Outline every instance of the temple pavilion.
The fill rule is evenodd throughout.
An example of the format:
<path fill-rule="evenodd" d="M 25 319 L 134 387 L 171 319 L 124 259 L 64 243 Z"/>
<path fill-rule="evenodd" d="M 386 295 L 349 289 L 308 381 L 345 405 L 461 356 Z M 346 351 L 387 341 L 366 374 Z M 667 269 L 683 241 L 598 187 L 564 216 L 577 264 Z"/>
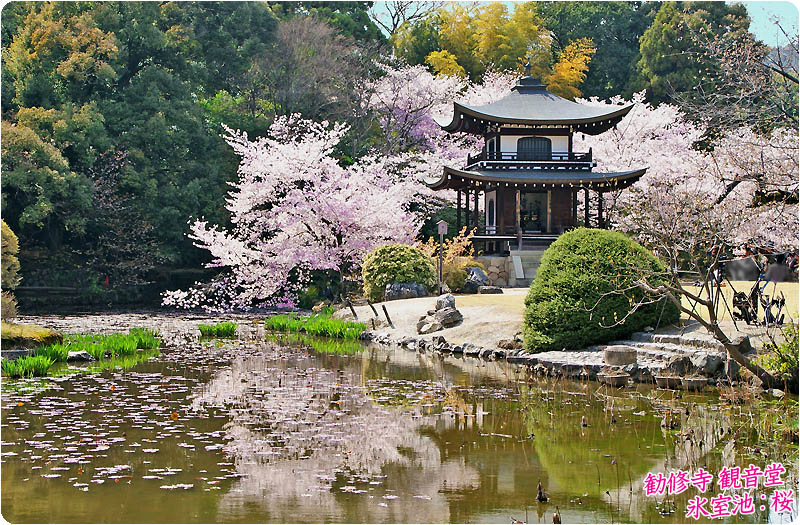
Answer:
<path fill-rule="evenodd" d="M 485 253 L 509 254 L 511 250 L 547 246 L 561 233 L 579 225 L 590 225 L 593 207 L 595 226 L 604 227 L 602 193 L 629 187 L 645 173 L 646 168 L 622 172 L 597 172 L 591 149 L 586 152 L 573 151 L 573 133 L 597 135 L 615 126 L 631 110 L 632 105 L 583 105 L 550 93 L 541 82 L 529 75 L 521 78 L 506 97 L 487 105 L 469 106 L 455 102 L 452 121 L 438 123 L 446 132 L 475 134 L 483 137 L 483 149 L 475 155 L 467 155 L 466 166 L 459 168 L 447 166 L 439 178 L 425 181 L 434 190 L 451 189 L 457 192 L 457 230 L 464 225 L 477 230 L 472 240 L 484 243 Z M 577 212 L 578 194 L 582 190 L 585 204 L 582 221 Z M 479 224 L 478 204 L 483 197 L 484 220 Z"/>

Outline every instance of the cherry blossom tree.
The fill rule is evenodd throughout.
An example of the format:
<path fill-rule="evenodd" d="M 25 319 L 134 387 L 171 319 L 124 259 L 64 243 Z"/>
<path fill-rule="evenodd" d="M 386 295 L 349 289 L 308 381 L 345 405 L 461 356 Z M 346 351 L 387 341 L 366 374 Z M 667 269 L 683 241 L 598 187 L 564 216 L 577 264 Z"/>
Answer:
<path fill-rule="evenodd" d="M 725 346 L 730 356 L 770 386 L 781 386 L 774 378 L 743 355 L 749 342 L 745 339 L 733 340 L 720 328 L 719 321 L 725 303 L 713 279 L 726 251 L 742 247 L 746 243 L 762 246 L 769 245 L 780 250 L 796 248 L 798 236 L 797 171 L 798 138 L 796 129 L 780 129 L 760 134 L 749 128 L 738 128 L 717 139 L 710 150 L 702 150 L 696 146 L 703 136 L 702 124 L 695 124 L 684 118 L 677 107 L 664 103 L 655 109 L 642 101 L 642 93 L 633 98 L 637 105 L 616 128 L 602 135 L 576 138 L 576 148 L 593 148 L 601 171 L 613 171 L 648 166 L 647 174 L 629 189 L 605 194 L 610 225 L 631 234 L 656 252 L 667 264 L 666 285 L 654 285 L 645 271 L 636 285 L 649 294 L 669 299 L 691 318 L 705 327 Z M 700 289 L 686 287 L 686 277 Z"/>
<path fill-rule="evenodd" d="M 443 131 L 438 122 L 449 122 L 452 116 L 454 100 L 470 105 L 482 105 L 498 100 L 509 93 L 518 77 L 517 73 L 488 70 L 480 84 L 455 76 L 433 75 L 422 65 L 395 68 L 384 66 L 385 74 L 367 87 L 373 93 L 368 105 L 376 116 L 383 132 L 384 141 L 382 148 L 385 154 L 395 155 L 395 161 L 403 161 L 407 166 L 406 174 L 417 179 L 426 210 L 430 211 L 454 201 L 455 192 L 437 192 L 427 191 L 422 184 L 423 179 L 434 179 L 439 177 L 445 165 L 457 166 L 464 162 L 468 154 L 473 153 L 482 147 L 482 139 L 474 135 L 459 133 L 454 134 Z"/>
<path fill-rule="evenodd" d="M 317 123 L 293 117 L 279 117 L 270 128 L 268 136 L 251 141 L 245 133 L 227 129 L 226 140 L 240 158 L 238 177 L 225 201 L 233 226 L 230 231 L 201 219 L 191 222 L 191 237 L 197 246 L 208 250 L 214 259 L 208 266 L 226 269 L 221 277 L 209 286 L 196 286 L 190 290 L 165 292 L 164 305 L 190 308 L 201 307 L 211 310 L 246 308 L 263 303 L 290 303 L 298 289 L 308 280 L 310 270 L 333 270 L 341 275 L 356 269 L 367 252 L 384 243 L 412 241 L 421 223 L 420 219 L 408 211 L 417 189 L 410 178 L 402 177 L 393 158 L 379 155 L 367 157 L 345 168 L 333 156 L 333 151 L 348 129 L 342 124 Z"/>

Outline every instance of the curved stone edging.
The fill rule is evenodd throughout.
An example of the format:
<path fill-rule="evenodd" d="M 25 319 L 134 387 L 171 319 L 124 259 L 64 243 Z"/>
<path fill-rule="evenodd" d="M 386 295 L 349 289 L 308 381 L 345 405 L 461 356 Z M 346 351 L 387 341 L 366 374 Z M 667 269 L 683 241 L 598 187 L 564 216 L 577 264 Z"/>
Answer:
<path fill-rule="evenodd" d="M 540 354 L 532 354 L 522 350 L 510 350 L 487 348 L 468 343 L 464 344 L 450 344 L 441 334 L 429 339 L 411 337 L 393 338 L 386 333 L 366 331 L 362 333 L 361 339 L 383 345 L 393 345 L 419 352 L 433 351 L 442 354 L 451 354 L 490 360 L 502 359 L 509 363 L 523 365 L 539 375 L 577 379 L 597 380 L 600 373 L 611 370 L 628 373 L 634 382 L 656 384 L 655 376 L 667 372 L 683 377 L 704 377 L 709 385 L 736 384 L 737 376 L 730 378 L 725 375 L 726 366 L 718 367 L 713 374 L 708 374 L 704 365 L 686 355 L 675 354 L 667 361 L 650 358 L 641 359 L 641 362 L 620 366 L 612 366 L 603 362 L 603 349 L 569 352 L 557 352 L 559 354 L 568 354 L 570 361 L 552 357 L 556 352 L 545 352 Z M 716 360 L 720 356 L 712 356 Z"/>

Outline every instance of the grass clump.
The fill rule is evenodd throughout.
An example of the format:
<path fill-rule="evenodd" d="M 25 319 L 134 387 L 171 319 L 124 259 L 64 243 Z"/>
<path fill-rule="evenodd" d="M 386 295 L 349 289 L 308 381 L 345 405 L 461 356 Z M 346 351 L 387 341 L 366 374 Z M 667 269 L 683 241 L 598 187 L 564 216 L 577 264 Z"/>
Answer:
<path fill-rule="evenodd" d="M 86 351 L 98 362 L 104 361 L 95 371 L 111 368 L 129 368 L 159 353 L 161 342 L 157 332 L 142 328 L 132 328 L 128 334 L 69 334 L 64 337 L 63 343 L 50 344 L 41 346 L 34 351 L 33 355 L 12 361 L 6 359 L 2 360 L 2 372 L 9 377 L 29 377 L 46 375 L 49 367 L 54 363 L 66 361 L 70 352 Z M 110 354 L 111 359 L 106 361 L 106 356 Z"/>
<path fill-rule="evenodd" d="M 68 346 L 64 344 L 56 344 L 39 347 L 34 351 L 33 356 L 44 356 L 49 358 L 54 362 L 64 362 L 67 360 L 69 352 Z"/>
<path fill-rule="evenodd" d="M 14 378 L 28 378 L 45 376 L 48 370 L 54 362 L 51 358 L 44 355 L 37 355 L 22 357 L 14 361 L 4 358 L 0 364 L 0 368 L 6 376 Z"/>
<path fill-rule="evenodd" d="M 306 333 L 310 335 L 350 340 L 358 339 L 367 326 L 361 323 L 332 319 L 332 310 L 326 310 L 322 312 L 306 317 L 299 317 L 294 314 L 284 314 L 273 316 L 265 320 L 265 327 L 270 330 L 286 332 Z"/>
<path fill-rule="evenodd" d="M 211 325 L 205 324 L 201 324 L 197 327 L 203 337 L 234 337 L 238 324 L 234 322 L 222 322 Z"/>
<path fill-rule="evenodd" d="M 131 328 L 128 334 L 136 339 L 136 349 L 152 349 L 159 348 L 161 344 L 160 334 L 156 331 L 145 328 Z"/>

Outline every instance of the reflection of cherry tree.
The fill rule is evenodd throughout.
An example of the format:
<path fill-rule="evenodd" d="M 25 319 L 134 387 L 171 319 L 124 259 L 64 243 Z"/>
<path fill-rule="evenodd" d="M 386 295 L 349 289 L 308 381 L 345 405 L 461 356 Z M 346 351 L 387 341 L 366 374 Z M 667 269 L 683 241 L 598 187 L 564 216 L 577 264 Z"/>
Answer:
<path fill-rule="evenodd" d="M 236 507 L 248 501 L 263 501 L 264 494 L 283 500 L 305 498 L 317 504 L 319 512 L 341 515 L 358 511 L 359 520 L 382 521 L 390 515 L 401 521 L 447 521 L 449 517 L 446 501 L 438 491 L 444 478 L 452 485 L 468 487 L 478 482 L 477 472 L 460 461 L 443 461 L 436 443 L 419 433 L 422 427 L 434 425 L 435 416 L 419 407 L 401 409 L 378 406 L 360 384 L 360 376 L 344 371 L 294 367 L 301 364 L 294 356 L 287 360 L 275 360 L 257 357 L 234 361 L 230 369 L 220 372 L 193 401 L 195 408 L 224 405 L 231 408 L 232 419 L 226 426 L 226 434 L 231 439 L 225 450 L 235 457 L 237 471 L 242 477 L 222 503 L 222 507 Z M 384 495 L 391 497 L 393 490 L 407 492 L 412 489 L 427 501 L 423 507 L 410 505 L 406 494 L 403 502 L 394 505 Z M 413 471 L 413 481 L 408 488 L 384 475 L 388 468 Z M 286 515 L 281 521 L 295 521 L 301 517 Z M 376 504 L 390 502 L 386 509 Z"/>

